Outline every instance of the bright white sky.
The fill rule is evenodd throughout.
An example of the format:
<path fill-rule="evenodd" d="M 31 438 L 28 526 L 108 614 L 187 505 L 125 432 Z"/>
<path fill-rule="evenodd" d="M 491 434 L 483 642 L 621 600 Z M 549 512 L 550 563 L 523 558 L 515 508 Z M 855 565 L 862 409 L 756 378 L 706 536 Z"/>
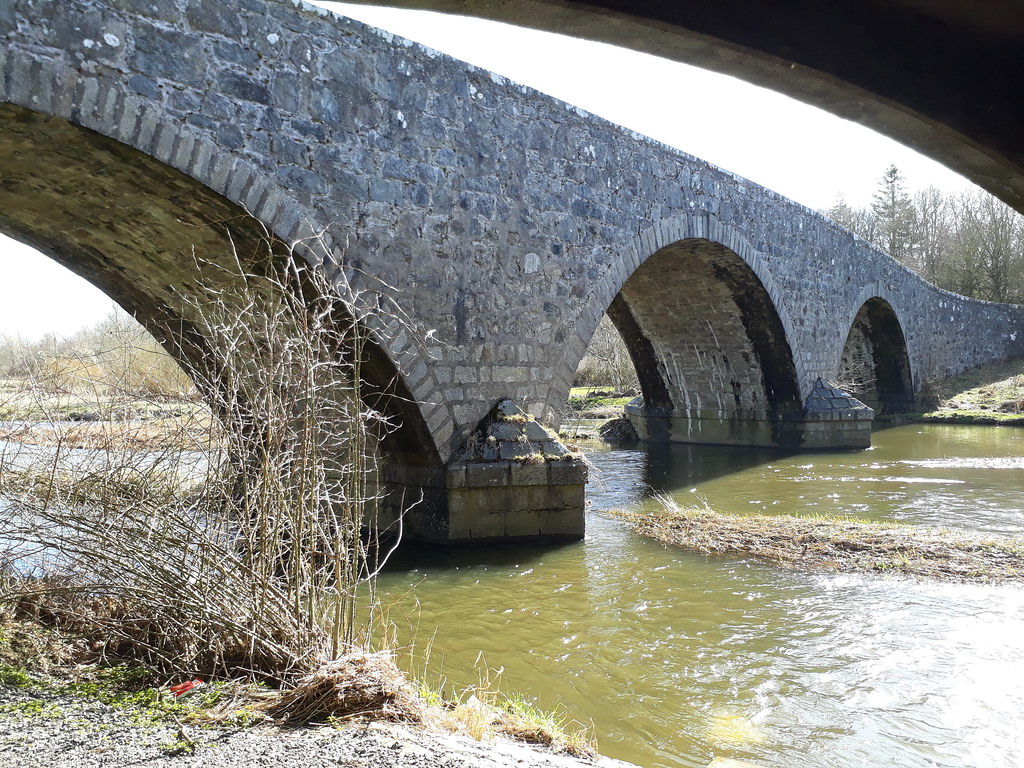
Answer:
<path fill-rule="evenodd" d="M 913 189 L 934 185 L 949 192 L 969 185 L 965 178 L 883 136 L 773 92 L 725 76 L 616 47 L 469 18 L 329 2 L 316 3 L 409 38 L 549 94 L 735 172 L 814 209 L 830 208 L 840 192 L 852 206 L 868 206 L 881 174 L 891 164 L 897 164 Z M 0 237 L 0 333 L 35 339 L 48 332 L 66 336 L 105 317 L 111 311 L 112 301 L 84 281 L 29 248 Z"/>

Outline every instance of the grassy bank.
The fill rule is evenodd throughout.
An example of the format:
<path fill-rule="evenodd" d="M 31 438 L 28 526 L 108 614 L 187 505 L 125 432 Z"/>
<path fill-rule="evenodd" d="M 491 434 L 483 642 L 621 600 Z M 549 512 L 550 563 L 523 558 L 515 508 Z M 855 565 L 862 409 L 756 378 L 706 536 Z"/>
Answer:
<path fill-rule="evenodd" d="M 936 405 L 935 409 L 920 415 L 919 420 L 927 422 L 999 425 L 1024 425 L 1024 360 L 1010 360 L 973 369 L 938 384 L 930 394 L 930 398 Z"/>
<path fill-rule="evenodd" d="M 570 416 L 576 418 L 615 418 L 622 415 L 624 405 L 634 398 L 638 394 L 634 391 L 617 391 L 613 388 L 603 387 L 573 387 L 570 391 L 568 410 Z"/>
<path fill-rule="evenodd" d="M 666 544 L 710 555 L 751 555 L 793 568 L 831 572 L 838 571 L 897 574 L 941 580 L 995 582 L 1024 581 L 1024 537 L 984 537 L 946 530 L 894 524 L 883 524 L 840 518 L 808 518 L 780 515 L 737 516 L 719 513 L 703 505 L 681 507 L 669 499 L 662 499 L 662 509 L 652 512 L 616 512 L 638 532 Z"/>

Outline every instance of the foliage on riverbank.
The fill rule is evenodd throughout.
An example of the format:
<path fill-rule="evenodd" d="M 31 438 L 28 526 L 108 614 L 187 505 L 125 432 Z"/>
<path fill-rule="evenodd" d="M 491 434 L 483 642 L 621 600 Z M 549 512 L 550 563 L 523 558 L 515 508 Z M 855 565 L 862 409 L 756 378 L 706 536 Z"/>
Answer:
<path fill-rule="evenodd" d="M 229 726 L 235 728 L 272 725 L 338 725 L 355 721 L 396 722 L 469 737 L 486 743 L 502 738 L 541 746 L 553 752 L 588 759 L 598 755 L 591 730 L 560 713 L 541 710 L 521 695 L 503 693 L 488 675 L 477 685 L 447 697 L 437 688 L 413 681 L 397 667 L 391 652 L 356 649 L 285 688 L 266 687 L 247 679 L 206 679 L 204 685 L 177 699 L 170 691 L 170 685 L 189 679 L 190 675 L 166 675 L 133 659 L 118 658 L 100 634 L 85 632 L 87 618 L 73 628 L 36 606 L 22 606 L 16 610 L 10 604 L 0 605 L 0 687 L 31 689 L 51 695 L 95 699 L 123 712 L 134 726 L 147 727 L 167 723 L 201 728 Z M 0 713 L 46 715 L 33 699 L 27 704 L 0 704 Z M 14 616 L 27 608 L 36 612 L 34 618 Z M 187 735 L 174 747 L 189 752 Z M 108 610 L 110 606 L 95 606 L 95 610 Z"/>
<path fill-rule="evenodd" d="M 618 391 L 612 388 L 602 387 L 573 387 L 570 392 L 568 403 L 568 408 L 571 415 L 576 418 L 614 418 L 621 415 L 624 405 L 634 398 L 636 394 L 635 390 L 623 391 Z"/>
<path fill-rule="evenodd" d="M 0 333 L 0 393 L 5 392 L 5 381 L 31 382 L 35 388 L 73 407 L 76 393 L 88 391 L 90 400 L 97 395 L 125 401 L 182 400 L 199 400 L 194 384 L 174 359 L 170 357 L 153 336 L 123 310 L 115 308 L 108 317 L 91 327 L 83 328 L 65 339 L 49 334 L 35 342 Z M 0 404 L 0 418 L 9 418 L 4 405 Z"/>
<path fill-rule="evenodd" d="M 220 269 L 210 300 L 192 306 L 193 323 L 203 326 L 201 353 L 185 354 L 196 389 L 208 400 L 210 438 L 190 446 L 179 444 L 157 454 L 139 452 L 126 423 L 134 414 L 103 407 L 139 395 L 103 381 L 91 385 L 68 377 L 32 388 L 22 402 L 56 404 L 86 395 L 97 399 L 102 452 L 28 451 L 6 445 L 0 458 L 0 546 L 0 605 L 67 638 L 82 638 L 97 660 L 120 659 L 149 669 L 154 676 L 197 675 L 265 682 L 286 690 L 301 691 L 301 681 L 364 648 L 370 625 L 360 607 L 385 551 L 377 546 L 373 488 L 374 442 L 387 428 L 360 397 L 360 361 L 367 336 L 358 323 L 338 321 L 335 294 L 327 276 L 295 259 L 284 258 L 250 268 L 239 262 L 234 270 L 197 264 L 197 275 Z M 31 434 L 52 430 L 61 449 L 71 447 L 74 424 L 34 424 Z M 205 450 L 205 461 L 184 453 L 184 448 Z M 91 376 L 92 365 L 75 369 Z"/>
<path fill-rule="evenodd" d="M 895 524 L 885 524 L 841 518 L 754 515 L 740 516 L 718 513 L 704 504 L 682 507 L 670 498 L 661 497 L 661 510 L 614 513 L 630 522 L 637 532 L 666 544 L 711 555 L 753 555 L 790 567 L 808 570 L 886 573 L 945 580 L 993 582 L 1024 581 L 1024 537 L 985 537 L 947 530 Z"/>

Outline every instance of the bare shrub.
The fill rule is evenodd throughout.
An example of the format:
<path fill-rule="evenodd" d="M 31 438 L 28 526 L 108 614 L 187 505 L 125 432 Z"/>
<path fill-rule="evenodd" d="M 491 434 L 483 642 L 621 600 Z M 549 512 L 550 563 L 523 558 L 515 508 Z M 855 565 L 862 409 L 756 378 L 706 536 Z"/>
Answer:
<path fill-rule="evenodd" d="M 606 314 L 602 319 L 577 369 L 574 379 L 574 386 L 589 387 L 609 387 L 618 392 L 639 389 L 638 379 L 629 353 L 618 331 Z"/>
<path fill-rule="evenodd" d="M 840 365 L 840 369 L 834 384 L 837 388 L 857 397 L 872 393 L 875 389 L 877 384 L 873 359 L 867 354 L 844 354 Z"/>
<path fill-rule="evenodd" d="M 106 451 L 87 464 L 57 441 L 55 449 L 20 458 L 4 457 L 8 472 L 0 472 L 0 496 L 11 501 L 0 513 L 7 536 L 23 552 L 31 549 L 35 571 L 1 587 L 0 601 L 87 636 L 111 654 L 136 657 L 167 673 L 243 674 L 287 684 L 352 651 L 361 639 L 360 599 L 380 560 L 372 484 L 376 442 L 391 425 L 362 402 L 360 365 L 368 338 L 362 324 L 345 313 L 326 274 L 294 258 L 272 258 L 269 248 L 265 265 L 197 264 L 196 274 L 216 277 L 183 301 L 202 332 L 203 350 L 190 350 L 191 376 L 210 403 L 215 416 L 204 452 L 182 452 L 180 447 L 155 454 Z"/>

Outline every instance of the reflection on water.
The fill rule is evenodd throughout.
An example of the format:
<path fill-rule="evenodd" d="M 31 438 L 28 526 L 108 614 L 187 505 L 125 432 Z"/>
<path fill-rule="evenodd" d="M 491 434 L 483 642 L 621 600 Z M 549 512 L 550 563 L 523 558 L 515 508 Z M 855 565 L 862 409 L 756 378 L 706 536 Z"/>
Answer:
<path fill-rule="evenodd" d="M 1017 587 L 932 584 L 881 578 L 789 572 L 753 560 L 705 557 L 670 549 L 637 537 L 607 515 L 594 510 L 585 542 L 565 546 L 441 552 L 422 549 L 404 553 L 379 583 L 394 618 L 423 649 L 435 630 L 430 662 L 456 686 L 476 681 L 472 668 L 480 650 L 491 668 L 504 667 L 505 686 L 535 693 L 542 706 L 565 705 L 574 715 L 594 721 L 603 753 L 649 766 L 706 766 L 715 755 L 745 759 L 771 768 L 872 766 L 1016 768 L 1024 763 L 1024 590 Z M 721 509 L 851 514 L 996 531 L 1024 531 L 1024 492 L 1018 460 L 1024 453 L 1024 430 L 912 426 L 876 433 L 876 448 L 868 452 L 787 455 L 770 452 L 678 447 L 648 455 L 641 451 L 608 451 L 591 456 L 598 469 L 591 496 L 595 510 L 636 503 L 656 489 L 687 495 L 695 487 Z"/>
<path fill-rule="evenodd" d="M 688 501 L 691 488 L 706 496 L 713 508 L 737 514 L 752 513 L 815 514 L 840 515 L 965 529 L 1001 534 L 1024 533 L 1024 430 L 1017 428 L 966 427 L 941 425 L 913 425 L 879 431 L 873 437 L 874 447 L 866 451 L 787 454 L 758 449 L 747 454 L 734 448 L 713 448 L 706 458 L 702 447 L 674 446 L 634 459 L 644 464 L 645 486 L 672 492 L 681 503 Z M 726 468 L 731 457 L 734 461 L 732 472 Z"/>

